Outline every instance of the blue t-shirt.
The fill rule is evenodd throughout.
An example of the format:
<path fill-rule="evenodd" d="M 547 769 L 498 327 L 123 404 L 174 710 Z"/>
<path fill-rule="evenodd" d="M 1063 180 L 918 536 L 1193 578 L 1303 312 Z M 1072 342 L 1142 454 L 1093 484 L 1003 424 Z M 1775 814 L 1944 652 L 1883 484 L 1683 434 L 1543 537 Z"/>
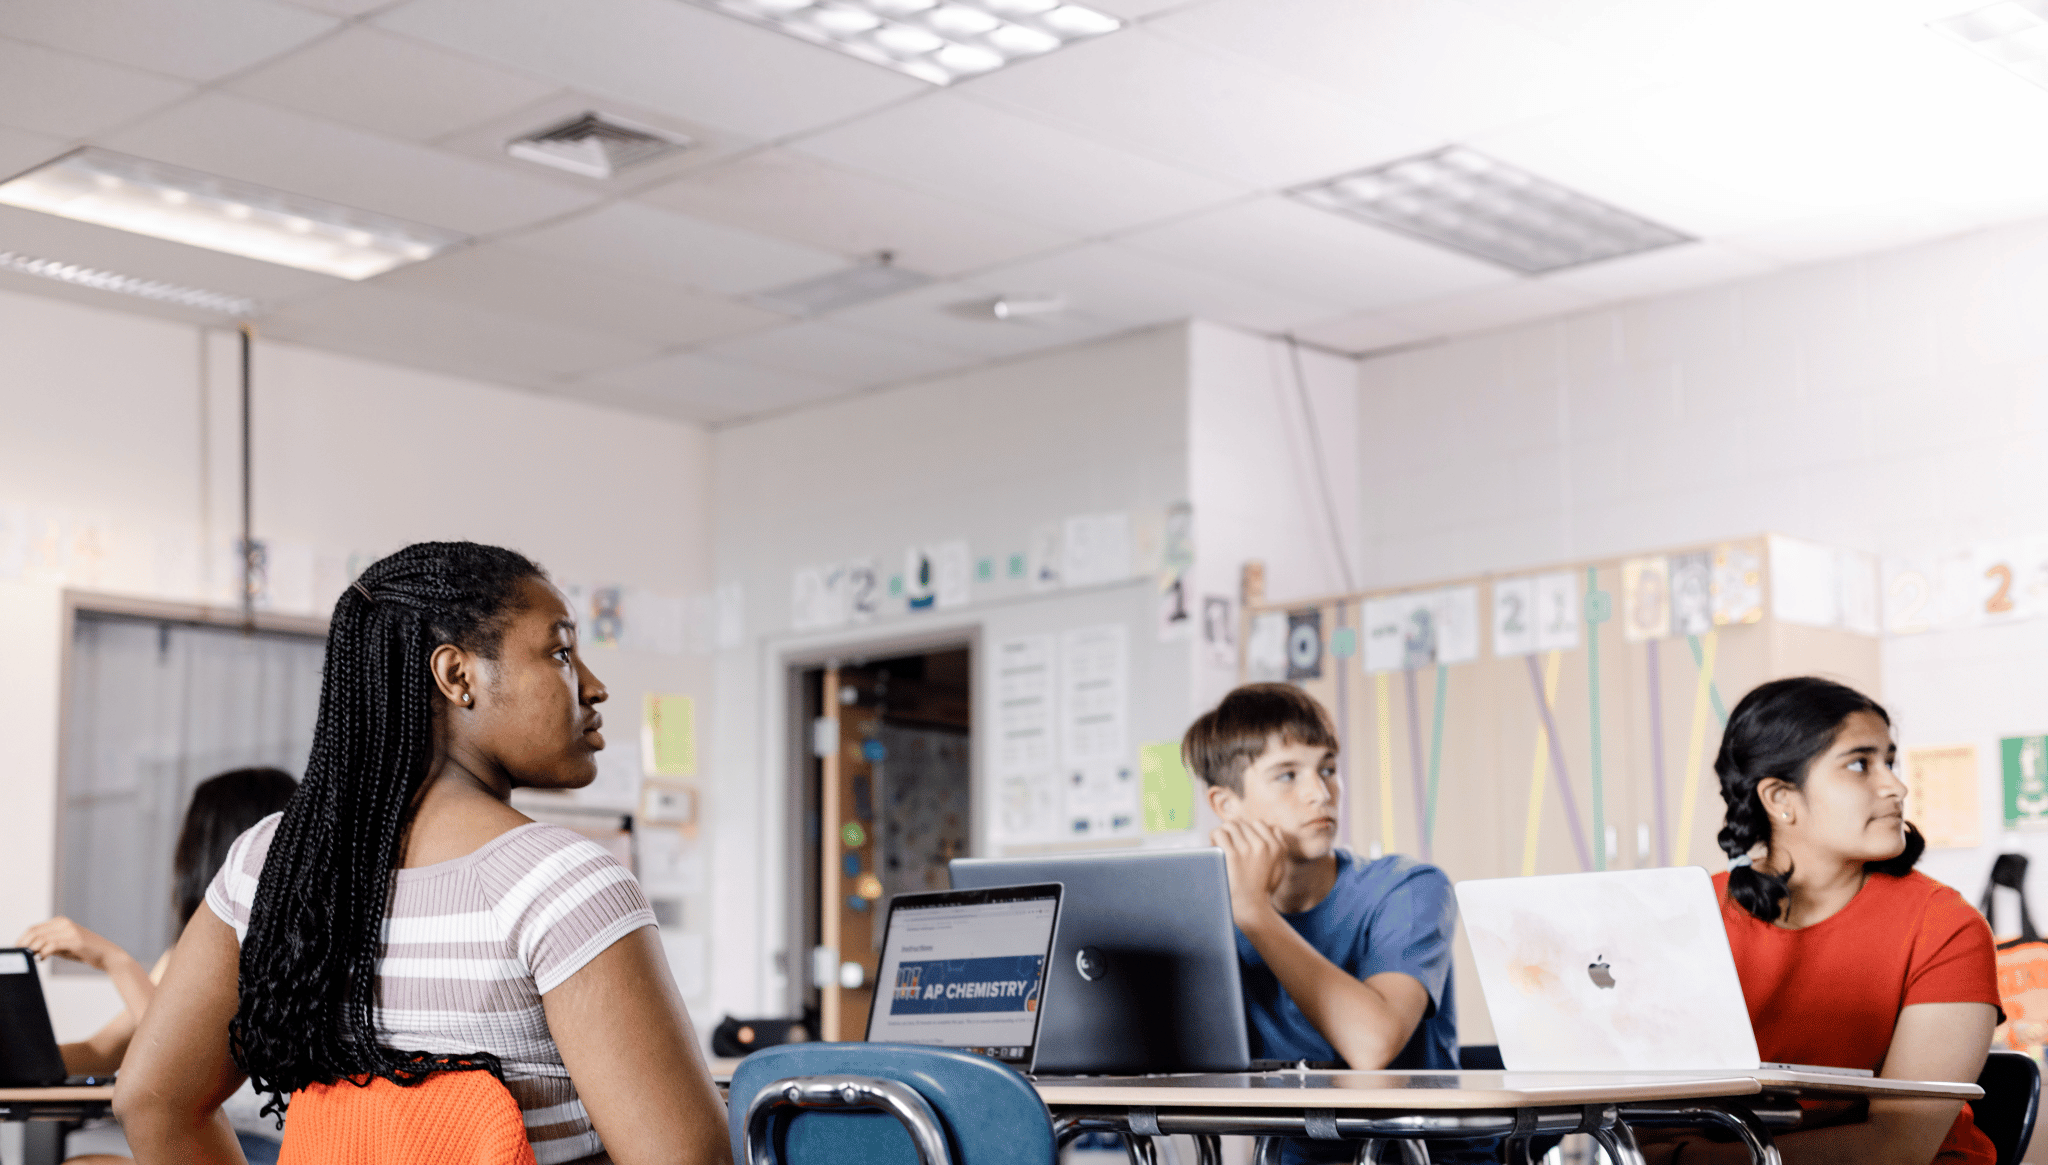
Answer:
<path fill-rule="evenodd" d="M 1409 1042 L 1387 1067 L 1398 1069 L 1458 1069 L 1452 953 L 1456 911 L 1451 882 L 1440 869 L 1395 854 L 1362 863 L 1345 849 L 1336 850 L 1336 881 L 1327 896 L 1309 911 L 1281 916 L 1332 964 L 1361 981 L 1388 971 L 1413 976 L 1429 994 L 1429 1005 Z M 1336 1061 L 1342 1059 L 1291 998 L 1242 931 L 1236 934 L 1253 1056 L 1258 1059 Z"/>

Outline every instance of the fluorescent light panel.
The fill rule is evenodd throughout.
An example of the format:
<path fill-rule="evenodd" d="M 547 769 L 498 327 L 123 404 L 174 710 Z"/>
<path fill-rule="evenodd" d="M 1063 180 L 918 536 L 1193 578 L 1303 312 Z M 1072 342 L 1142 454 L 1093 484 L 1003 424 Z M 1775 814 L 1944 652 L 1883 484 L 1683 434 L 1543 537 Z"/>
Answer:
<path fill-rule="evenodd" d="M 1528 274 L 1539 274 L 1690 241 L 1691 237 L 1461 147 L 1454 146 L 1296 189 L 1290 193 L 1308 204 L 1398 230 Z"/>
<path fill-rule="evenodd" d="M 460 234 L 91 147 L 77 150 L 0 185 L 0 203 L 350 280 L 360 280 L 429 257 L 466 239 Z"/>
<path fill-rule="evenodd" d="M 2039 85 L 2048 87 L 2048 0 L 2004 0 L 1946 19 L 1932 22 L 1930 27 L 1944 33 Z"/>
<path fill-rule="evenodd" d="M 100 269 L 30 256 L 10 251 L 0 251 L 0 269 L 95 289 L 109 291 L 235 317 L 246 317 L 255 315 L 259 305 L 252 299 L 159 281 L 143 279 Z"/>
<path fill-rule="evenodd" d="M 938 85 L 996 70 L 1015 61 L 1041 55 L 1073 42 L 1100 36 L 1122 27 L 1122 20 L 1087 7 L 1058 0 L 694 0 L 696 4 L 743 18 Z"/>

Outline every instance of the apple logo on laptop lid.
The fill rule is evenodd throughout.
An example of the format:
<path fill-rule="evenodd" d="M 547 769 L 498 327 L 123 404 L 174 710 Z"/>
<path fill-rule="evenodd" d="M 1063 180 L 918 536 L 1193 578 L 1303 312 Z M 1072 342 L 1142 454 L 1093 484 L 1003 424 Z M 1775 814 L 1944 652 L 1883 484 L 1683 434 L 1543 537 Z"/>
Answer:
<path fill-rule="evenodd" d="M 1616 984 L 1610 972 L 1610 964 L 1602 961 L 1603 955 L 1596 955 L 1596 960 L 1588 966 L 1588 975 L 1593 984 L 1599 989 L 1613 989 Z"/>

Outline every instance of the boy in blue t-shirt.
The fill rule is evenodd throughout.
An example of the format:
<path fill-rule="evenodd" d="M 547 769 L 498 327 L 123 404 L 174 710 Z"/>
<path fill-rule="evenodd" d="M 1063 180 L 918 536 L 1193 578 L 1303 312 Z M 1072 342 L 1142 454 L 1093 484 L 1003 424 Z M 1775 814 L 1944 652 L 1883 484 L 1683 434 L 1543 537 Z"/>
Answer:
<path fill-rule="evenodd" d="M 1337 810 L 1342 791 L 1335 763 L 1339 744 L 1327 713 L 1317 701 L 1291 684 L 1255 684 L 1238 687 L 1187 730 L 1182 755 L 1207 786 L 1208 802 L 1222 822 L 1210 838 L 1225 853 L 1254 1058 L 1338 1062 L 1359 1070 L 1390 1068 L 1455 1070 L 1458 1066 L 1451 958 L 1456 907 L 1449 878 L 1437 868 L 1394 855 L 1364 861 L 1337 846 Z"/>

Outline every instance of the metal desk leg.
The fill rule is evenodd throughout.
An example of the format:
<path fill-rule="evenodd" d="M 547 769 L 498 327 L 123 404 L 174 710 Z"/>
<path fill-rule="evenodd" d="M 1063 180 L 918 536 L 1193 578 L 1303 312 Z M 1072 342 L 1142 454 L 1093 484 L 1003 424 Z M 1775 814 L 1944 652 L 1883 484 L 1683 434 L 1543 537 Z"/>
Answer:
<path fill-rule="evenodd" d="M 1284 1138 L 1273 1136 L 1261 1136 L 1256 1139 L 1253 1165 L 1282 1165 Z"/>
<path fill-rule="evenodd" d="M 1594 1131 L 1591 1135 L 1606 1153 L 1612 1165 L 1645 1165 L 1645 1160 L 1631 1131 L 1625 1123 L 1617 1119 L 1610 1127 Z"/>
<path fill-rule="evenodd" d="M 1192 1135 L 1197 1157 L 1197 1165 L 1222 1165 L 1221 1144 L 1220 1136 L 1216 1134 L 1199 1133 Z"/>
<path fill-rule="evenodd" d="M 1120 1135 L 1126 1150 L 1129 1165 L 1156 1165 L 1155 1148 L 1151 1137 L 1133 1133 L 1125 1132 Z"/>
<path fill-rule="evenodd" d="M 1749 1151 L 1753 1165 L 1783 1165 L 1768 1127 L 1755 1113 L 1738 1104 L 1730 1103 L 1726 1107 L 1705 1103 L 1671 1105 L 1629 1105 L 1622 1111 L 1622 1120 L 1634 1120 L 1641 1123 L 1698 1128 L 1707 1124 L 1718 1124 L 1732 1131 Z"/>
<path fill-rule="evenodd" d="M 22 1122 L 23 1134 L 23 1165 L 56 1165 L 63 1160 L 66 1134 L 77 1125 L 70 1121 L 42 1120 L 30 1120 Z"/>

